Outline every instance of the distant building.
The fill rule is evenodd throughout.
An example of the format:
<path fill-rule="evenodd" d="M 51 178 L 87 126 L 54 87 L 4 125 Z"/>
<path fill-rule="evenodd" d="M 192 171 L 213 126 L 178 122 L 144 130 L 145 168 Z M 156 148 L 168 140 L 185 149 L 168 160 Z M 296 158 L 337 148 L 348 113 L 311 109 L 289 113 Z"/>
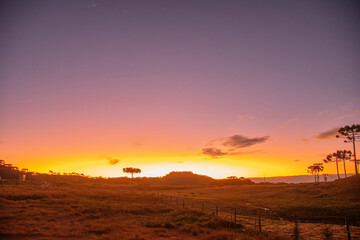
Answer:
<path fill-rule="evenodd" d="M 26 174 L 24 173 L 19 173 L 19 180 L 22 181 L 26 181 Z"/>
<path fill-rule="evenodd" d="M 25 181 L 29 179 L 31 177 L 32 173 L 27 171 L 29 170 L 27 168 L 21 170 L 21 171 L 17 168 L 19 167 L 14 166 L 11 164 L 5 164 L 5 162 L 4 160 L 0 160 L 0 179 L 16 179 L 21 181 Z"/>

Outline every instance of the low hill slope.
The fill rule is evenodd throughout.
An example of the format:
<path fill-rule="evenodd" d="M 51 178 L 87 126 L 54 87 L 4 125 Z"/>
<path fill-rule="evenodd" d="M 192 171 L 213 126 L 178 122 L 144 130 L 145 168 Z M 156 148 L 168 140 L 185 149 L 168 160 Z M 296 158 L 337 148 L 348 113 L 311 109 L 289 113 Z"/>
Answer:
<path fill-rule="evenodd" d="M 207 202 L 207 204 L 214 203 L 227 207 L 237 207 L 240 214 L 245 214 L 256 215 L 257 210 L 263 210 L 268 209 L 276 215 L 285 219 L 293 219 L 296 213 L 298 219 L 304 222 L 321 222 L 343 224 L 345 215 L 347 216 L 351 225 L 360 226 L 360 176 L 353 176 L 345 179 L 324 183 L 278 184 L 253 184 L 230 186 L 222 186 L 218 187 L 214 186 L 202 188 L 195 191 L 190 188 L 176 191 L 175 195 L 182 196 L 188 195 L 193 192 L 192 197 L 202 202 Z"/>
<path fill-rule="evenodd" d="M 355 175 L 357 176 L 353 176 L 346 178 L 342 179 L 333 181 L 333 182 L 324 183 L 323 185 L 323 189 L 324 193 L 330 195 L 328 196 L 339 198 L 351 200 L 360 200 L 360 175 Z"/>
<path fill-rule="evenodd" d="M 163 177 L 162 180 L 163 183 L 171 185 L 199 185 L 197 184 L 203 185 L 210 184 L 216 181 L 212 178 L 204 175 L 193 174 L 195 173 L 189 172 L 170 172 L 170 173 Z"/>

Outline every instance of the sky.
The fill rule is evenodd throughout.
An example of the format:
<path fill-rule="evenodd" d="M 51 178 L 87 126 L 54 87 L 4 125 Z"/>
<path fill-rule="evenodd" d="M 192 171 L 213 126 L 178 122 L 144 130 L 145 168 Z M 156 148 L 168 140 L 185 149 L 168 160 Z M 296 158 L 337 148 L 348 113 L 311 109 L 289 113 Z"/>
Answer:
<path fill-rule="evenodd" d="M 53 1 L 10 0 L 0 2 L 0 160 L 37 172 L 77 172 L 92 176 L 116 177 L 125 175 L 121 169 L 125 167 L 135 167 L 143 169 L 139 176 L 162 176 L 172 171 L 191 171 L 217 178 L 230 176 L 247 177 L 305 175 L 308 166 L 322 161 L 326 155 L 340 149 L 351 149 L 351 145 L 334 137 L 338 128 L 347 125 L 360 123 L 360 27 L 360 4 L 356 1 L 256 1 L 204 0 L 88 1 Z M 336 173 L 335 164 L 325 164 L 325 173 Z M 347 162 L 347 172 L 354 172 L 353 162 Z"/>

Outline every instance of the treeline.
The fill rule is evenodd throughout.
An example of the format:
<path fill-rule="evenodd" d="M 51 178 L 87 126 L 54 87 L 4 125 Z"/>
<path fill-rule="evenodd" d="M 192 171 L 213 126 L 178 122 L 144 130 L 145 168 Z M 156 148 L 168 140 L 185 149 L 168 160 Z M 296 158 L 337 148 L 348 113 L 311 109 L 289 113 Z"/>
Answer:
<path fill-rule="evenodd" d="M 208 176 L 195 174 L 189 171 L 183 172 L 172 172 L 162 177 L 138 177 L 134 178 L 124 177 L 111 178 L 97 177 L 90 177 L 80 173 L 74 173 L 60 174 L 52 172 L 49 174 L 36 174 L 36 176 L 33 176 L 32 181 L 39 182 L 44 182 L 56 184 L 102 184 L 122 184 L 127 185 L 131 184 L 142 187 L 141 186 L 145 187 L 149 185 L 218 185 L 239 185 L 256 184 L 249 179 L 241 177 L 237 177 L 233 176 L 225 179 L 214 179 Z"/>

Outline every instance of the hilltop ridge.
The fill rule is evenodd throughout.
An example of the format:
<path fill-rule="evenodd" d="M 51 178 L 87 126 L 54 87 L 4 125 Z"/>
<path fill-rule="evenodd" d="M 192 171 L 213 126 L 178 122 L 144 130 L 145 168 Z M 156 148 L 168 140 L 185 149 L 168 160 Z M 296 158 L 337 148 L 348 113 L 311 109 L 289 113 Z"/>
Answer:
<path fill-rule="evenodd" d="M 200 175 L 192 173 L 194 172 L 188 171 L 173 171 L 161 178 L 163 183 L 169 184 L 172 185 L 172 184 L 177 185 L 202 184 L 209 184 L 214 183 L 215 179 L 205 175 Z"/>

